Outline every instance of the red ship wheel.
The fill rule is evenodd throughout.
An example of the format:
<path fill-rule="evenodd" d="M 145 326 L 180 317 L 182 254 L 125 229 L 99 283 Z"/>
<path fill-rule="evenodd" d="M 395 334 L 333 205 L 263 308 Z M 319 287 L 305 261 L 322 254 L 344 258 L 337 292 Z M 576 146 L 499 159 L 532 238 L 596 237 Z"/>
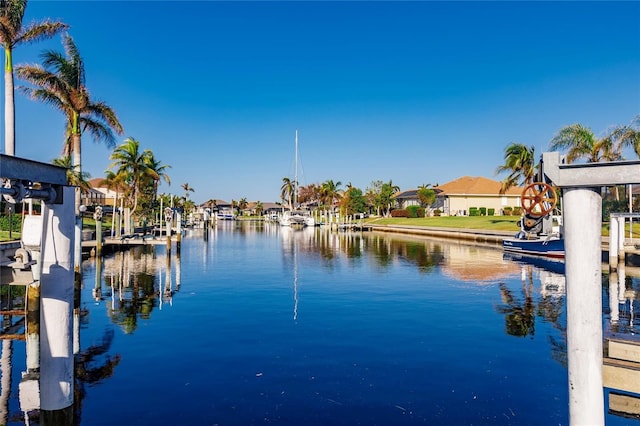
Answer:
<path fill-rule="evenodd" d="M 547 183 L 539 182 L 535 182 L 525 187 L 522 193 L 521 200 L 521 205 L 526 214 L 533 217 L 541 217 L 550 213 L 555 207 L 557 203 L 557 196 L 553 187 Z"/>

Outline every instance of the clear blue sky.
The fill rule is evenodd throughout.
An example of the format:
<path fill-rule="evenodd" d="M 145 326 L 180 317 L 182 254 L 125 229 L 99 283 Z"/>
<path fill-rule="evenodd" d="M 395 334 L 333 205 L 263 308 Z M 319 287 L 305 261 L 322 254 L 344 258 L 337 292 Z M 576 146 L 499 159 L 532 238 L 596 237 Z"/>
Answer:
<path fill-rule="evenodd" d="M 553 135 L 566 124 L 581 123 L 600 135 L 612 125 L 627 124 L 640 113 L 640 2 L 310 2 L 30 1 L 27 7 L 26 21 L 48 17 L 66 21 L 86 63 L 87 85 L 94 100 L 104 100 L 116 110 L 127 135 L 136 138 L 170 169 L 171 187 L 164 184 L 159 191 L 182 195 L 181 184 L 188 182 L 196 191 L 190 196 L 199 203 L 209 199 L 278 201 L 283 177 L 293 177 L 295 129 L 299 130 L 300 151 L 299 182 L 304 185 L 331 179 L 365 189 L 375 180 L 391 181 L 405 190 L 424 184 L 441 184 L 464 175 L 498 178 L 493 172 L 503 161 L 504 148 L 513 141 L 535 146 L 538 154 L 546 150 Z M 60 155 L 65 124 L 61 113 L 16 95 L 16 155 L 47 162 Z M 83 167 L 94 177 L 102 177 L 109 164 L 110 149 L 83 136 Z M 14 63 L 36 63 L 43 48 L 63 49 L 59 38 L 15 50 Z"/>

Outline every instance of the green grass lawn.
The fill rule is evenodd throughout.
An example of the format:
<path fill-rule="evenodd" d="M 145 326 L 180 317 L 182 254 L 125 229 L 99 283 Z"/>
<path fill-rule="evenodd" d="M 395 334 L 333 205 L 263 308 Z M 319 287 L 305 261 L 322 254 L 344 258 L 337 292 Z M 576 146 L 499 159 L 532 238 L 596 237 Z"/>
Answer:
<path fill-rule="evenodd" d="M 462 216 L 442 216 L 440 217 L 416 218 L 372 218 L 367 220 L 367 223 L 383 225 L 406 225 L 432 227 L 446 227 L 451 228 L 474 229 L 505 231 L 512 231 L 517 232 L 519 228 L 517 224 L 521 216 L 482 216 L 478 217 Z M 635 223 L 632 229 L 633 238 L 640 238 L 640 224 Z M 609 222 L 602 223 L 602 236 L 609 236 Z M 630 227 L 627 222 L 625 235 L 629 237 Z"/>
<path fill-rule="evenodd" d="M 512 231 L 516 232 L 519 228 L 517 224 L 521 216 L 441 216 L 439 217 L 415 218 L 376 218 L 368 219 L 368 223 L 383 225 L 409 225 L 414 226 L 437 227 L 491 230 L 508 231 Z"/>

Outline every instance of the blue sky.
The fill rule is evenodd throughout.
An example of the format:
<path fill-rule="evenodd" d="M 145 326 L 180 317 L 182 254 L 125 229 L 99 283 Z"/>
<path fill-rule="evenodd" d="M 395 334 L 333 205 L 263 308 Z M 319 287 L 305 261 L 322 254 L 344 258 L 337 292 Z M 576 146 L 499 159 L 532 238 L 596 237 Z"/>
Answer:
<path fill-rule="evenodd" d="M 628 124 L 640 111 L 640 2 L 300 2 L 30 1 L 24 21 L 48 17 L 64 20 L 84 59 L 88 86 L 94 100 L 104 100 L 116 110 L 127 135 L 135 138 L 165 164 L 170 164 L 171 185 L 162 184 L 161 192 L 183 195 L 180 185 L 186 182 L 196 190 L 190 196 L 199 203 L 209 199 L 278 201 L 283 177 L 294 177 L 294 131 L 299 130 L 300 159 L 298 177 L 302 185 L 332 180 L 366 189 L 375 180 L 391 181 L 405 190 L 424 184 L 441 184 L 464 175 L 501 179 L 493 173 L 503 161 L 504 148 L 513 141 L 535 146 L 538 153 L 546 151 L 550 140 L 562 126 L 580 122 L 600 135 L 612 125 Z M 59 112 L 16 95 L 16 156 L 47 162 L 60 155 L 65 122 Z M 102 177 L 110 162 L 110 148 L 83 137 L 83 168 L 94 177 Z M 47 48 L 63 51 L 59 37 L 50 41 L 15 49 L 14 63 L 38 63 L 38 53 Z"/>

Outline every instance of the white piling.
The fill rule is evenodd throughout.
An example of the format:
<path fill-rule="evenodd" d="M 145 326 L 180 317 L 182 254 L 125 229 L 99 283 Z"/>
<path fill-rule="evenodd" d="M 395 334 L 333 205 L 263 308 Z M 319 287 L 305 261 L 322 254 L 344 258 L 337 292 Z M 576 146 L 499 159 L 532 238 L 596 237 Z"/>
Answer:
<path fill-rule="evenodd" d="M 616 270 L 618 263 L 618 250 L 619 226 L 618 218 L 614 216 L 610 216 L 609 242 L 609 266 L 610 270 Z"/>
<path fill-rule="evenodd" d="M 624 246 L 625 238 L 625 227 L 626 219 L 623 217 L 618 217 L 618 255 L 619 263 L 625 263 L 625 256 L 626 258 L 625 249 L 625 244 Z"/>
<path fill-rule="evenodd" d="M 64 187 L 63 192 L 64 204 L 45 204 L 43 214 L 41 297 L 40 324 L 40 377 L 41 409 L 45 411 L 55 411 L 67 408 L 73 405 L 73 388 L 74 366 L 72 334 L 72 317 L 74 302 L 74 236 L 75 232 L 74 191 L 73 187 Z"/>
<path fill-rule="evenodd" d="M 602 326 L 601 259 L 601 207 L 602 201 L 598 188 L 569 188 L 564 190 L 563 206 L 564 210 L 565 242 L 566 258 L 567 326 L 570 424 L 575 425 L 604 425 L 604 408 L 602 367 L 603 357 Z"/>
<path fill-rule="evenodd" d="M 618 294 L 619 288 L 618 275 L 617 270 L 612 270 L 609 275 L 609 301 L 610 319 L 611 325 L 617 325 L 619 318 L 619 309 Z"/>

